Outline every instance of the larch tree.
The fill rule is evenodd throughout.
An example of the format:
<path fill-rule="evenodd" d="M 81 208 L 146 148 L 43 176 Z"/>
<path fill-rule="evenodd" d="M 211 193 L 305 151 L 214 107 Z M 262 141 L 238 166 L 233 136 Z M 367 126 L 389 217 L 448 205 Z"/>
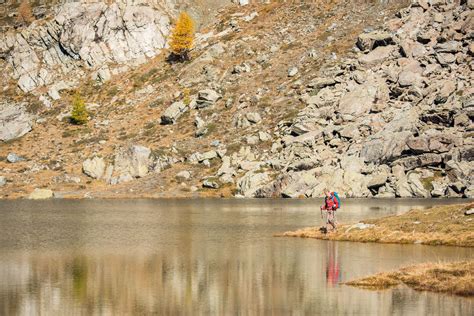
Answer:
<path fill-rule="evenodd" d="M 80 125 L 84 125 L 88 120 L 88 114 L 84 100 L 83 100 L 78 92 L 74 96 L 73 100 L 71 116 L 71 122 L 74 124 Z"/>
<path fill-rule="evenodd" d="M 189 60 L 189 51 L 193 48 L 194 36 L 194 23 L 192 19 L 186 12 L 182 12 L 179 17 L 173 30 L 170 39 L 170 46 L 172 54 L 170 56 L 169 60 L 185 61 Z"/>

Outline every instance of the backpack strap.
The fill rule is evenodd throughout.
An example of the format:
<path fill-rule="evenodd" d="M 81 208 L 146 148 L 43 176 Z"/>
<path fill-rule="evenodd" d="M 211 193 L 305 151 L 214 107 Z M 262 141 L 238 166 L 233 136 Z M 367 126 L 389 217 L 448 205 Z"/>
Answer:
<path fill-rule="evenodd" d="M 335 208 L 339 208 L 339 203 L 335 196 L 333 192 L 331 192 L 331 197 L 335 206 L 337 207 Z"/>

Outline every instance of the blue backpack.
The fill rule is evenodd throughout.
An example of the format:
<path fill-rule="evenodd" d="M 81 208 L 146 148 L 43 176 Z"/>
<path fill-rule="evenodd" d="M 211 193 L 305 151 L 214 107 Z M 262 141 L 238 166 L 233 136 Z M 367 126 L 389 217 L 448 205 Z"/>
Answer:
<path fill-rule="evenodd" d="M 338 206 L 337 208 L 339 209 L 341 206 L 341 201 L 339 196 L 337 192 L 333 192 L 332 196 L 336 198 Z"/>

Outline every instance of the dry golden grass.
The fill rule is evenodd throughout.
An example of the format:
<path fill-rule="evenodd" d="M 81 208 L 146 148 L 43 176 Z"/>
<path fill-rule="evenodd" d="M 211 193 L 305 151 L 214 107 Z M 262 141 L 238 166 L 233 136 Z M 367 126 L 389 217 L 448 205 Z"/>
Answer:
<path fill-rule="evenodd" d="M 474 260 L 465 262 L 443 263 L 429 263 L 410 266 L 402 268 L 396 272 L 381 273 L 357 280 L 344 283 L 348 285 L 370 289 L 385 289 L 400 284 L 404 284 L 416 290 L 440 292 L 464 296 L 474 296 Z"/>
<path fill-rule="evenodd" d="M 414 209 L 402 215 L 390 216 L 377 219 L 364 220 L 364 223 L 376 225 L 370 228 L 363 229 L 351 228 L 352 224 L 343 224 L 338 227 L 338 231 L 327 234 L 322 234 L 317 227 L 311 227 L 291 232 L 276 235 L 275 236 L 312 238 L 330 240 L 365 242 L 394 243 L 408 244 L 415 243 L 430 245 L 444 245 L 470 247 L 474 247 L 474 222 L 472 217 L 463 215 L 465 211 L 474 207 L 474 202 L 469 204 L 436 206 L 428 209 Z"/>

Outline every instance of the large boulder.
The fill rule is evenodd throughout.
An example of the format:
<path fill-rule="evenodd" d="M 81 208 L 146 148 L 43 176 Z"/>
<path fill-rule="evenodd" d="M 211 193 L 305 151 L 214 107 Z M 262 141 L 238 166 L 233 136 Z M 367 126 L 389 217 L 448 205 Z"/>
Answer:
<path fill-rule="evenodd" d="M 114 162 L 114 173 L 120 176 L 124 177 L 128 175 L 135 178 L 143 177 L 147 175 L 152 165 L 153 161 L 151 155 L 151 150 L 146 147 L 138 145 L 132 145 L 132 146 L 125 148 L 120 149 L 116 154 Z"/>
<path fill-rule="evenodd" d="M 416 137 L 412 137 L 407 140 L 407 145 L 410 150 L 416 154 L 427 153 L 431 152 L 434 153 L 441 153 L 450 151 L 454 146 L 459 146 L 462 142 L 461 138 L 454 132 L 450 133 L 449 130 L 443 131 L 439 131 L 435 129 L 431 129 L 426 131 L 421 135 Z"/>
<path fill-rule="evenodd" d="M 186 104 L 180 101 L 181 102 L 175 102 L 168 107 L 164 112 L 161 117 L 161 124 L 165 125 L 168 124 L 172 124 L 176 123 L 177 119 L 185 112 L 186 112 L 187 108 Z"/>
<path fill-rule="evenodd" d="M 422 78 L 423 69 L 418 61 L 412 59 L 408 59 L 405 63 L 399 75 L 398 80 L 400 87 L 416 86 L 420 86 L 423 82 L 423 76 Z"/>
<path fill-rule="evenodd" d="M 53 191 L 52 191 L 49 189 L 44 189 L 36 188 L 28 197 L 28 199 L 35 200 L 40 200 L 49 199 L 53 197 Z"/>
<path fill-rule="evenodd" d="M 363 51 L 372 50 L 380 46 L 385 46 L 394 44 L 393 37 L 390 33 L 382 31 L 372 31 L 372 32 L 360 34 L 356 44 L 359 49 Z"/>
<path fill-rule="evenodd" d="M 271 180 L 268 174 L 264 172 L 262 173 L 256 173 L 253 171 L 249 171 L 238 181 L 237 186 L 238 192 L 245 197 L 255 197 L 256 192 Z"/>
<path fill-rule="evenodd" d="M 406 148 L 406 142 L 408 138 L 412 136 L 412 132 L 408 131 L 404 131 L 395 133 L 389 133 L 385 131 L 381 131 L 369 139 L 363 146 L 361 152 L 361 157 L 363 157 L 366 162 L 372 162 L 376 163 L 385 162 L 389 162 L 398 158 L 401 157 L 402 153 Z"/>
<path fill-rule="evenodd" d="M 4 102 L 0 102 L 0 141 L 9 141 L 20 137 L 31 131 L 32 127 L 32 117 L 26 110 L 25 106 L 22 104 Z"/>
<path fill-rule="evenodd" d="M 384 128 L 373 135 L 369 136 L 365 142 L 363 143 L 360 155 L 367 162 L 372 162 L 376 163 L 385 162 L 389 162 L 397 159 L 402 156 L 403 151 L 407 149 L 407 140 L 412 137 L 417 130 L 418 114 L 416 109 L 414 108 L 407 110 L 399 110 L 389 122 L 385 123 Z"/>
<path fill-rule="evenodd" d="M 408 183 L 408 179 L 406 176 L 402 176 L 404 177 L 397 178 L 395 182 L 395 193 L 397 197 L 404 198 L 412 197 L 412 191 L 409 181 Z"/>
<path fill-rule="evenodd" d="M 408 182 L 410 186 L 411 191 L 414 197 L 426 198 L 430 197 L 430 193 L 424 186 L 421 180 L 421 175 L 415 172 L 413 172 L 408 174 Z"/>
<path fill-rule="evenodd" d="M 397 163 L 402 164 L 406 171 L 407 170 L 411 170 L 422 167 L 431 166 L 436 166 L 440 165 L 443 161 L 443 159 L 441 155 L 433 153 L 426 153 L 421 155 L 408 157 L 397 160 L 396 164 Z"/>
<path fill-rule="evenodd" d="M 99 157 L 95 157 L 91 159 L 88 159 L 83 162 L 82 169 L 85 174 L 95 179 L 99 179 L 102 178 L 105 172 L 106 164 L 103 158 Z"/>
<path fill-rule="evenodd" d="M 289 178 L 287 184 L 283 189 L 281 193 L 283 197 L 295 198 L 301 196 L 305 196 L 309 195 L 311 191 L 320 181 L 315 177 L 314 171 L 310 170 L 306 171 L 297 172 L 289 174 Z"/>
<path fill-rule="evenodd" d="M 344 115 L 349 115 L 355 117 L 366 114 L 374 107 L 375 102 L 384 102 L 388 100 L 388 89 L 386 84 L 382 79 L 374 80 L 370 80 L 361 85 L 356 86 L 356 88 L 346 94 L 340 99 L 339 106 L 339 112 Z"/>
<path fill-rule="evenodd" d="M 367 188 L 377 191 L 380 187 L 384 186 L 388 178 L 388 175 L 385 173 L 378 173 L 372 175 L 367 185 Z"/>
<path fill-rule="evenodd" d="M 200 90 L 198 93 L 198 97 L 196 101 L 196 107 L 199 108 L 204 108 L 212 105 L 218 100 L 222 97 L 219 93 L 211 89 L 203 89 L 205 90 Z"/>
<path fill-rule="evenodd" d="M 376 48 L 369 53 L 364 55 L 359 58 L 359 62 L 364 65 L 371 66 L 378 64 L 382 62 L 391 58 L 392 54 L 396 51 L 397 47 L 393 45 L 388 45 L 390 46 L 380 46 Z"/>
<path fill-rule="evenodd" d="M 449 42 L 439 43 L 434 46 L 434 50 L 439 53 L 452 53 L 454 54 L 458 52 L 462 49 L 462 46 L 460 42 L 456 41 L 447 41 Z"/>

